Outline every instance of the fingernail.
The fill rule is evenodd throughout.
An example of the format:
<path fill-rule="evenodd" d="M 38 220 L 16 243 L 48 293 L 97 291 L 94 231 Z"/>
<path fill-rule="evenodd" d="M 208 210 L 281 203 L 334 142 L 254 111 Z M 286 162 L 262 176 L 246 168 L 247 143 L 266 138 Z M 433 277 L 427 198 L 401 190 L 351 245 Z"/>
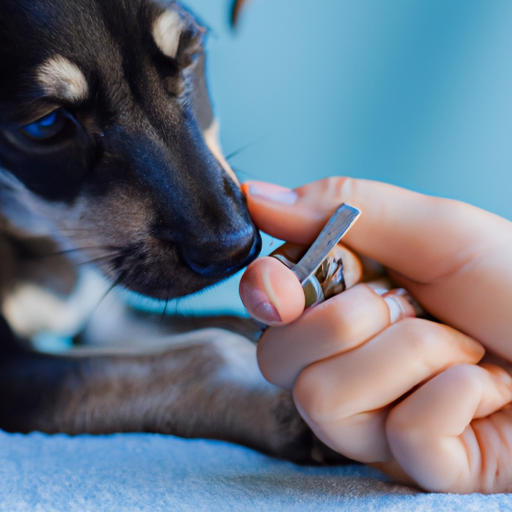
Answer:
<path fill-rule="evenodd" d="M 276 308 L 269 302 L 260 302 L 252 309 L 252 313 L 255 318 L 266 324 L 270 326 L 275 325 L 282 323 L 282 320 Z"/>
<path fill-rule="evenodd" d="M 271 287 L 269 291 L 269 284 L 264 275 L 262 282 L 264 290 L 256 289 L 249 285 L 245 285 L 242 280 L 240 288 L 240 295 L 243 303 L 253 318 L 262 322 L 268 325 L 274 325 L 283 323 L 281 317 L 278 311 L 271 301 L 273 294 Z"/>
<path fill-rule="evenodd" d="M 291 205 L 296 203 L 298 196 L 295 191 L 281 186 L 264 182 L 249 182 L 243 184 L 242 189 L 245 194 L 284 204 Z"/>
<path fill-rule="evenodd" d="M 383 297 L 389 308 L 390 316 L 390 322 L 394 323 L 404 318 L 416 316 L 414 307 L 411 304 L 409 298 L 413 300 L 409 293 L 404 289 L 395 289 L 384 294 Z"/>

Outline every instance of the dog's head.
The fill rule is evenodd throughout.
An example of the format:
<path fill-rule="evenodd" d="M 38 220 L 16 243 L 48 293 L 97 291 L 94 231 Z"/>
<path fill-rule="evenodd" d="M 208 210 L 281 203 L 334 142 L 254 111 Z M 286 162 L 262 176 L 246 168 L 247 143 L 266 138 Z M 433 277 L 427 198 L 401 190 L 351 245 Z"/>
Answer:
<path fill-rule="evenodd" d="M 110 278 L 140 293 L 164 299 L 194 292 L 236 272 L 256 257 L 261 244 L 234 177 L 216 145 L 216 128 L 205 84 L 203 40 L 205 31 L 183 7 L 171 0 L 0 0 L 0 206 L 9 218 L 20 226 L 27 213 L 34 215 L 26 225 L 45 218 L 64 236 L 86 252 Z"/>

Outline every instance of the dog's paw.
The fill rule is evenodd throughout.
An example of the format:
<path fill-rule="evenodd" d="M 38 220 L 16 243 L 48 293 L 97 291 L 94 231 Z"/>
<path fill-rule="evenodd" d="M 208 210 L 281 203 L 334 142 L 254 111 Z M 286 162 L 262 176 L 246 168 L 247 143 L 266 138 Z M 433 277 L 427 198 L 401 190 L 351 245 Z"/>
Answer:
<path fill-rule="evenodd" d="M 218 337 L 213 345 L 218 359 L 219 369 L 215 376 L 215 384 L 221 388 L 226 400 L 225 405 L 231 409 L 233 434 L 242 436 L 237 441 L 276 457 L 304 464 L 330 464 L 347 462 L 346 458 L 338 454 L 319 441 L 298 413 L 290 391 L 282 390 L 266 382 L 257 367 L 255 346 L 241 336 L 217 330 Z"/>
<path fill-rule="evenodd" d="M 332 451 L 317 439 L 297 411 L 290 391 L 282 390 L 265 381 L 257 366 L 255 346 L 244 337 L 218 329 L 209 329 L 188 334 L 174 349 L 154 355 L 146 368 L 151 368 L 151 377 L 141 382 L 140 396 L 152 398 L 144 402 L 149 409 L 144 416 L 149 419 L 142 429 L 188 437 L 201 437 L 219 439 L 242 444 L 272 456 L 302 464 L 343 463 L 346 459 Z"/>
<path fill-rule="evenodd" d="M 291 393 L 287 391 L 279 391 L 271 401 L 269 409 L 270 415 L 266 429 L 268 434 L 266 439 L 269 448 L 262 450 L 273 456 L 291 461 L 298 464 L 311 465 L 329 465 L 353 463 L 353 461 L 334 451 L 319 440 L 314 434 L 299 414 L 295 406 Z"/>

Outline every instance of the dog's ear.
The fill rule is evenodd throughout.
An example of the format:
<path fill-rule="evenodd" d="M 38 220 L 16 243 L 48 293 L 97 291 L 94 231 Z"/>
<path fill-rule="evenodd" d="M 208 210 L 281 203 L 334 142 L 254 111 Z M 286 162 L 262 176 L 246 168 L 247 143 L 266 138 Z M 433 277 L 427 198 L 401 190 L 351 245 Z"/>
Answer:
<path fill-rule="evenodd" d="M 237 25 L 242 9 L 248 4 L 250 0 L 234 0 L 232 5 L 231 14 L 231 24 L 233 28 Z"/>

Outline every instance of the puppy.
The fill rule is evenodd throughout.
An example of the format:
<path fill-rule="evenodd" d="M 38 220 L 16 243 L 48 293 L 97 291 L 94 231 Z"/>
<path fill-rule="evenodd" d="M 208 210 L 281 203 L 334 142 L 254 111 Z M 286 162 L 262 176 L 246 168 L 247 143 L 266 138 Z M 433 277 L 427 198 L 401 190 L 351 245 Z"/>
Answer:
<path fill-rule="evenodd" d="M 71 292 L 77 275 L 64 257 L 78 253 L 92 261 L 111 282 L 150 297 L 166 300 L 195 292 L 237 272 L 257 256 L 262 242 L 249 216 L 235 176 L 223 158 L 216 141 L 216 125 L 205 84 L 203 43 L 206 31 L 180 3 L 165 0 L 0 0 L 0 249 L 1 259 L 0 282 L 4 305 L 20 282 L 36 281 L 62 294 Z M 267 453 L 296 460 L 309 460 L 316 442 L 294 409 L 290 395 L 265 383 L 255 366 L 254 347 L 243 337 L 219 329 L 199 331 L 179 337 L 170 350 L 124 353 L 73 353 L 56 356 L 34 352 L 18 339 L 3 316 L 0 320 L 0 428 L 10 431 L 66 432 L 71 434 L 145 431 L 223 439 L 241 443 Z"/>

